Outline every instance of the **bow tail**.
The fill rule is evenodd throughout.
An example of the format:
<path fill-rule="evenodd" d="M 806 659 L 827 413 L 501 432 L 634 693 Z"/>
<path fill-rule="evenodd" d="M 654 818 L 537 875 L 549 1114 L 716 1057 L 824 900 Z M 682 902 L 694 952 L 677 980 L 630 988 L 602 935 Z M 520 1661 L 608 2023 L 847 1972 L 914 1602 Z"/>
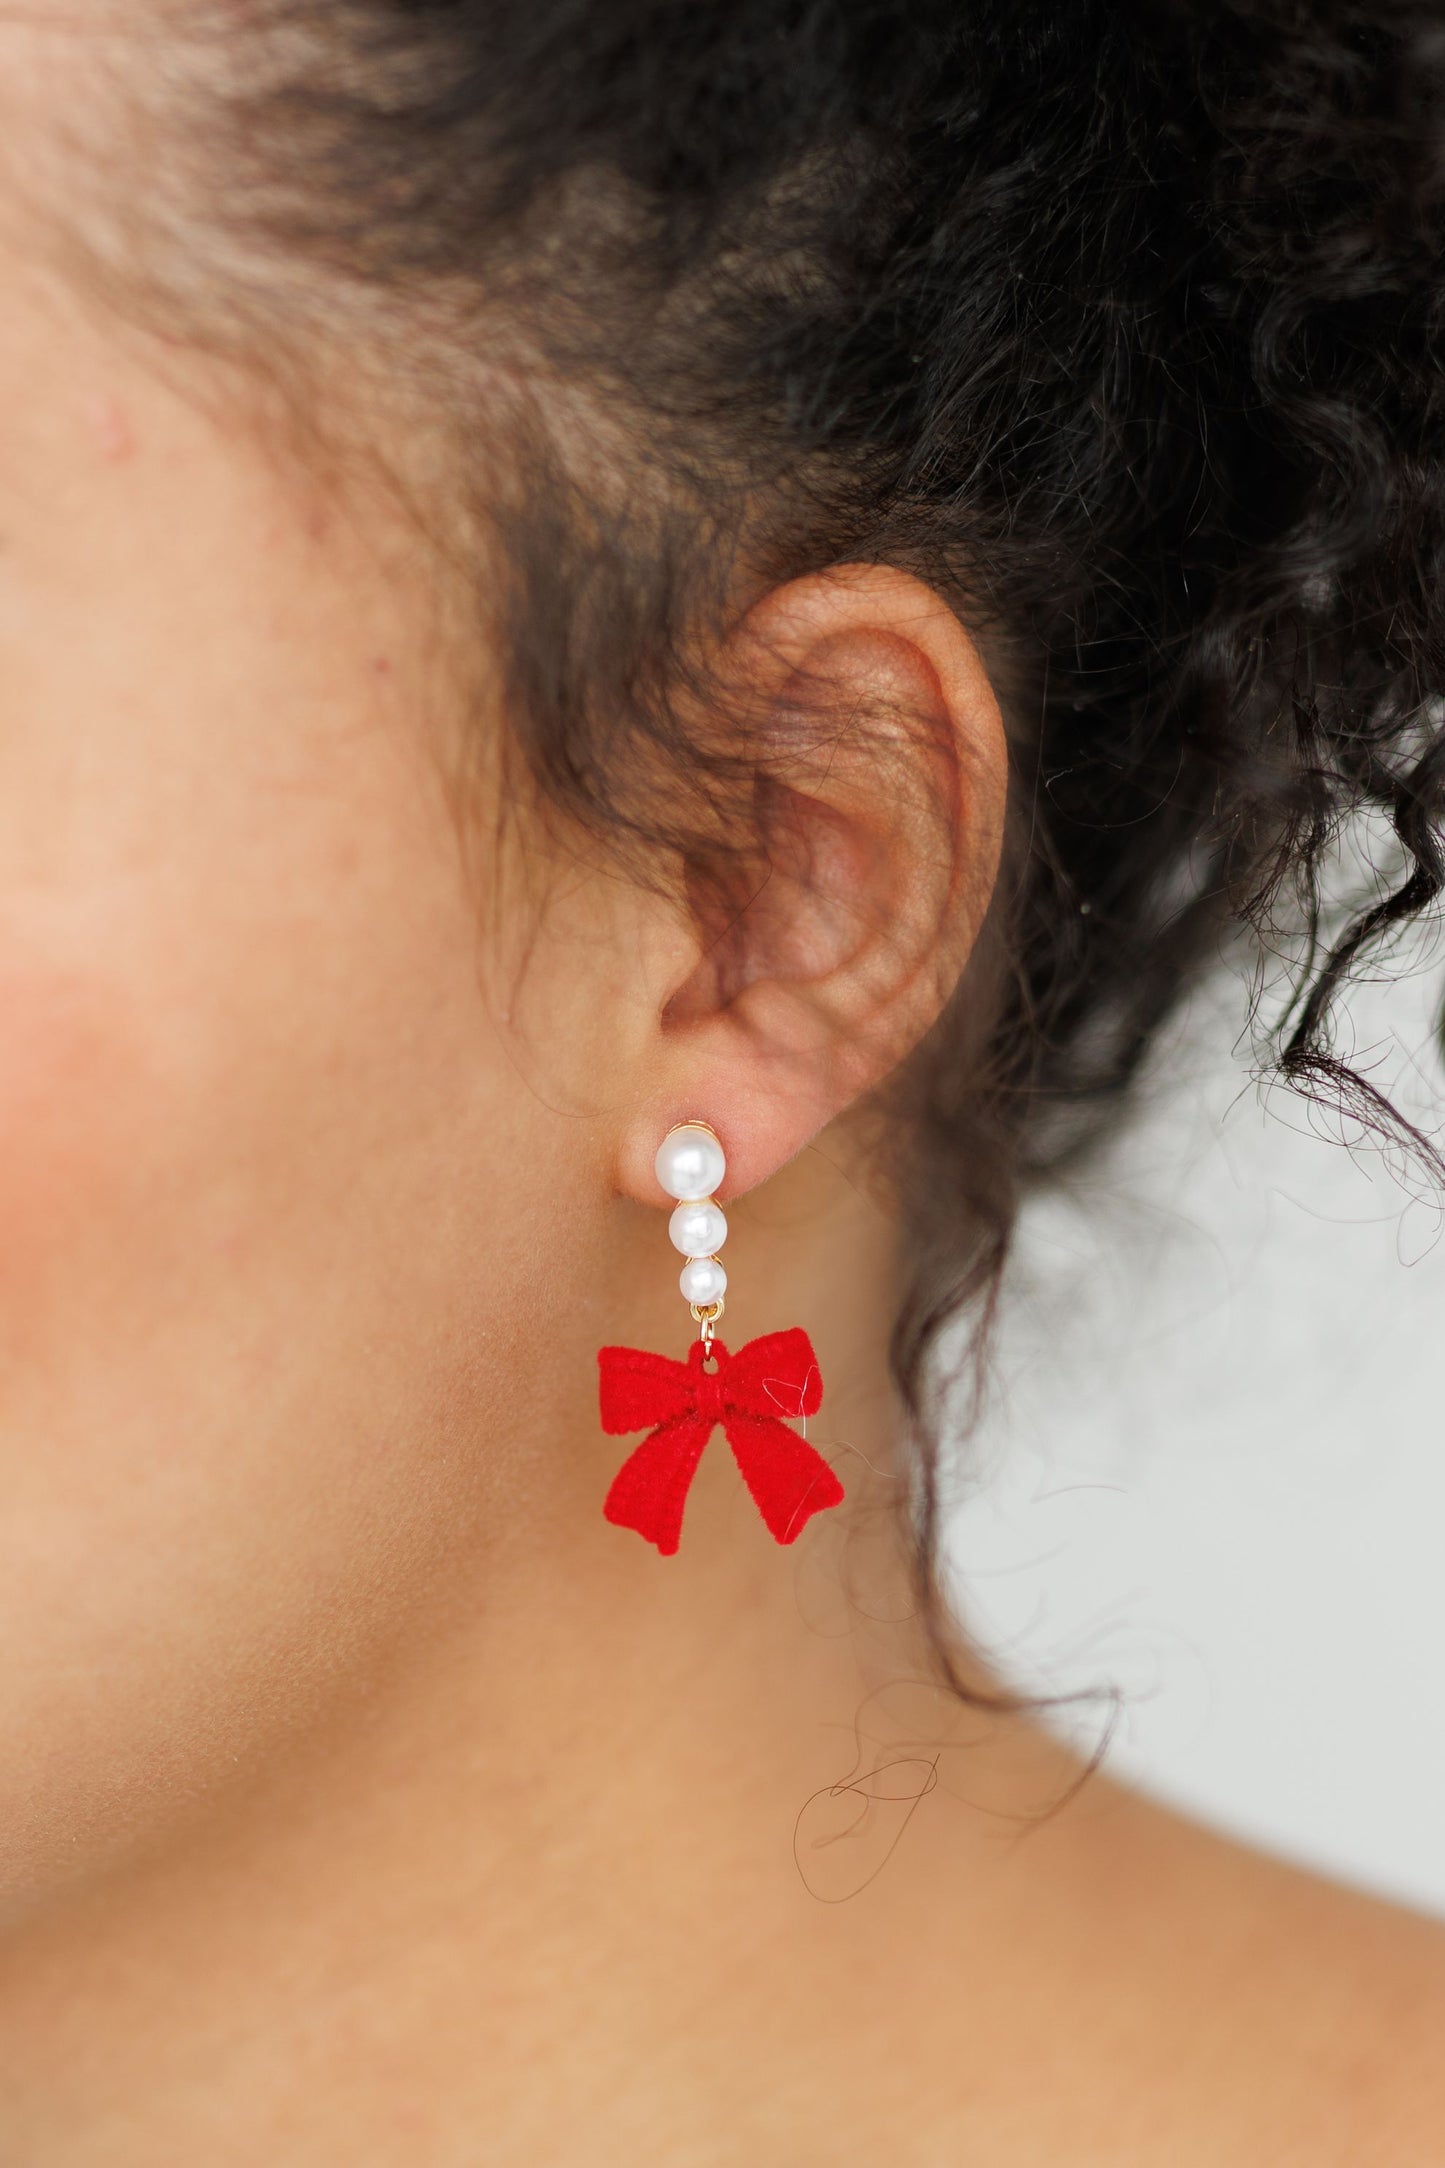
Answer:
<path fill-rule="evenodd" d="M 678 1550 L 686 1495 L 713 1425 L 688 1412 L 659 1424 L 619 1468 L 602 1506 L 605 1518 L 616 1525 L 634 1529 L 666 1556 Z"/>
<path fill-rule="evenodd" d="M 771 1416 L 755 1416 L 734 1410 L 724 1417 L 724 1428 L 739 1469 L 770 1532 L 781 1545 L 793 1542 L 814 1513 L 842 1502 L 845 1491 L 830 1465 L 807 1440 L 781 1420 Z"/>

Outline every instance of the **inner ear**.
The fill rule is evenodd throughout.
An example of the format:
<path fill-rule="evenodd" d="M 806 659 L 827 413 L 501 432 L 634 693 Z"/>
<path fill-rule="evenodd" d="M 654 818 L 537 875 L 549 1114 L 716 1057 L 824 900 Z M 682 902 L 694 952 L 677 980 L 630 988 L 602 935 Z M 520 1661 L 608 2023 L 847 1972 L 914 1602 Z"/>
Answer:
<path fill-rule="evenodd" d="M 686 895 L 703 947 L 696 969 L 669 999 L 662 1017 L 666 1028 L 727 1008 L 756 980 L 798 984 L 824 980 L 848 963 L 886 921 L 887 855 L 876 827 L 762 769 L 753 780 L 749 847 L 689 863 L 685 870 Z"/>

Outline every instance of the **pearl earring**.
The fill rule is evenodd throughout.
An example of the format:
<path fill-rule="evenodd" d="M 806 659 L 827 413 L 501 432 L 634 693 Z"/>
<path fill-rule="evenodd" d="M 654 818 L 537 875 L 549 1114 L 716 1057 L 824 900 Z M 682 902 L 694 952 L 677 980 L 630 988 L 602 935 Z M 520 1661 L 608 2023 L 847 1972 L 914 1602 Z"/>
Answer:
<path fill-rule="evenodd" d="M 712 1429 L 722 1425 L 741 1473 L 770 1531 L 779 1543 L 792 1543 L 814 1513 L 841 1502 L 845 1493 L 832 1467 L 788 1422 L 815 1414 L 823 1396 L 820 1369 L 806 1332 L 796 1327 L 755 1338 L 732 1355 L 714 1333 L 724 1309 L 728 1277 L 717 1253 L 727 1237 L 727 1218 L 713 1193 L 723 1182 L 727 1164 L 719 1135 L 705 1121 L 689 1120 L 671 1127 L 659 1145 L 653 1164 L 660 1189 L 676 1202 L 668 1222 L 669 1239 L 685 1259 L 678 1283 L 700 1333 L 685 1362 L 625 1346 L 598 1350 L 602 1428 L 613 1436 L 653 1426 L 615 1476 L 604 1503 L 604 1515 L 613 1524 L 633 1528 L 665 1555 L 677 1552 L 687 1491 Z"/>
<path fill-rule="evenodd" d="M 658 1182 L 667 1195 L 678 1201 L 668 1223 L 669 1239 L 686 1260 L 679 1277 L 679 1287 L 706 1342 L 712 1340 L 712 1328 L 723 1311 L 728 1276 L 716 1253 L 727 1237 L 727 1219 L 712 1193 L 725 1178 L 725 1155 L 714 1130 L 695 1120 L 670 1129 L 658 1149 L 654 1164 Z"/>

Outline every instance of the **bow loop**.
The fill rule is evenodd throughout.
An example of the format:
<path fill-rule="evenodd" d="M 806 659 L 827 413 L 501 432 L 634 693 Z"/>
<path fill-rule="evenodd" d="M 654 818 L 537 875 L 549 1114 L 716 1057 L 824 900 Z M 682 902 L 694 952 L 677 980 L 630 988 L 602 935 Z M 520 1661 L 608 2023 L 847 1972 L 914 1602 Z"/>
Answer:
<path fill-rule="evenodd" d="M 607 1434 L 622 1435 L 681 1414 L 694 1406 L 690 1364 L 647 1351 L 623 1347 L 605 1347 L 599 1350 L 601 1422 Z"/>
<path fill-rule="evenodd" d="M 728 1391 L 731 1405 L 749 1416 L 769 1416 L 791 1422 L 815 1414 L 821 1405 L 822 1383 L 818 1363 L 807 1333 L 796 1327 L 763 1335 L 747 1343 L 732 1360 L 728 1372 Z"/>

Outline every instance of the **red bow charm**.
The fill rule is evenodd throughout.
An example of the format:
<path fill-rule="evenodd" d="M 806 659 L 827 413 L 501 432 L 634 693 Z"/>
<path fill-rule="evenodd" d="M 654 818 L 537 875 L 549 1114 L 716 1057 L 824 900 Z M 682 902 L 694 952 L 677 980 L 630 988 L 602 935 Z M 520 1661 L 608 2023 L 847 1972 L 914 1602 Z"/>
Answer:
<path fill-rule="evenodd" d="M 599 1349 L 601 1421 L 611 1436 L 655 1426 L 617 1472 L 604 1502 L 604 1516 L 614 1524 L 635 1529 L 665 1556 L 677 1552 L 687 1491 L 712 1429 L 721 1423 L 745 1481 L 771 1533 L 781 1545 L 793 1542 L 813 1513 L 841 1502 L 845 1493 L 831 1466 L 785 1419 L 812 1415 L 822 1403 L 821 1377 L 811 1343 L 800 1327 L 756 1337 L 731 1356 L 722 1341 L 711 1342 L 716 1369 L 703 1370 L 704 1343 L 695 1340 L 685 1363 L 639 1349 L 613 1346 Z"/>

